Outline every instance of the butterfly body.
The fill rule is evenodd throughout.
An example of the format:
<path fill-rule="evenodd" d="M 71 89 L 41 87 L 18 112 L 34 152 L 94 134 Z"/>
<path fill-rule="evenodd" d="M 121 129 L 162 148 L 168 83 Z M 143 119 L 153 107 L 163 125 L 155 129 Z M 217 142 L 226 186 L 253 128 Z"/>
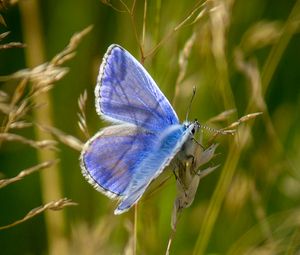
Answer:
<path fill-rule="evenodd" d="M 125 50 L 117 45 L 111 45 L 107 51 L 101 64 L 95 92 L 97 113 L 104 119 L 116 124 L 100 131 L 85 144 L 80 157 L 82 171 L 87 180 L 99 191 L 111 198 L 116 198 L 120 200 L 119 207 L 115 210 L 115 214 L 123 213 L 139 200 L 153 179 L 157 177 L 189 140 L 193 138 L 194 132 L 199 126 L 198 122 L 180 124 L 177 115 L 168 101 L 147 72 L 139 62 Z"/>

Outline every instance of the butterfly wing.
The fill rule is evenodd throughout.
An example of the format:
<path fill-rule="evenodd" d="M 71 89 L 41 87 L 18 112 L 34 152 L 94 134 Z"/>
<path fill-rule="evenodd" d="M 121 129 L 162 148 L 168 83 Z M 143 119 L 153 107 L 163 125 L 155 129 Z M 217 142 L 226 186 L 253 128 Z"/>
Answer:
<path fill-rule="evenodd" d="M 149 154 L 144 159 L 137 167 L 132 175 L 132 179 L 124 192 L 123 191 L 124 196 L 121 201 L 118 207 L 115 211 L 115 214 L 120 214 L 127 211 L 130 207 L 138 201 L 152 180 L 158 176 L 162 171 L 170 162 L 178 152 L 189 137 L 190 135 L 190 130 L 183 125 L 174 125 L 164 131 L 156 141 Z"/>
<path fill-rule="evenodd" d="M 148 73 L 144 68 L 131 54 L 121 47 L 117 45 L 111 45 L 108 49 L 103 59 L 100 69 L 95 90 L 96 102 L 96 108 L 99 115 L 107 120 L 118 123 L 122 122 L 131 123 L 151 131 L 155 132 L 163 130 L 171 125 L 179 123 L 178 117 L 167 99 L 162 93 L 156 84 Z"/>
<path fill-rule="evenodd" d="M 115 212 L 117 214 L 127 211 L 132 205 L 138 201 L 151 181 L 161 173 L 179 150 L 188 137 L 185 126 L 179 124 L 178 118 L 170 104 L 147 72 L 139 62 L 125 50 L 117 45 L 111 45 L 107 51 L 101 64 L 95 92 L 96 98 L 96 108 L 99 115 L 105 119 L 122 124 L 105 128 L 88 141 L 81 154 L 81 160 L 82 172 L 87 179 L 96 189 L 112 198 L 120 198 L 121 202 Z"/>
<path fill-rule="evenodd" d="M 142 160 L 146 157 L 153 146 L 154 142 L 157 138 L 152 134 L 136 126 L 123 124 L 124 125 L 117 125 L 105 128 L 98 133 L 85 144 L 80 157 L 82 172 L 90 184 L 91 184 L 99 191 L 111 198 L 115 198 L 124 195 L 124 191 L 128 186 L 132 179 L 132 176 L 136 174 L 136 171 Z"/>

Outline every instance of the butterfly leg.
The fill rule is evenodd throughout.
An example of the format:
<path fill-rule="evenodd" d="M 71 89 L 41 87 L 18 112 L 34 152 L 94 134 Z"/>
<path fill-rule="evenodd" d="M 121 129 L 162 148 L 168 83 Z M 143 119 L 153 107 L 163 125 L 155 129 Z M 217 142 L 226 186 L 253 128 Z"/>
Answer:
<path fill-rule="evenodd" d="M 193 137 L 194 138 L 192 138 L 194 142 L 200 146 L 204 151 L 205 149 L 205 147 Z"/>

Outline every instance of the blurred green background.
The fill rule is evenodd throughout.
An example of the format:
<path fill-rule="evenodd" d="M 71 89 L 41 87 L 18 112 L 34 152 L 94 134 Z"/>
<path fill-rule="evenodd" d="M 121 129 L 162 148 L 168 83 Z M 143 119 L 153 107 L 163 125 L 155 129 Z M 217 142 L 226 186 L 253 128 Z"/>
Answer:
<path fill-rule="evenodd" d="M 40 98 L 47 105 L 29 111 L 23 118 L 28 122 L 50 125 L 83 141 L 86 139 L 78 127 L 78 99 L 85 89 L 88 94 L 86 114 L 89 133 L 93 134 L 107 124 L 100 120 L 95 111 L 94 102 L 94 89 L 99 65 L 108 46 L 113 43 L 120 44 L 141 61 L 139 45 L 143 46 L 145 55 L 158 45 L 157 51 L 145 58 L 144 65 L 167 97 L 173 104 L 181 120 L 184 120 L 193 85 L 197 87 L 197 92 L 190 115 L 190 119 L 198 118 L 202 123 L 226 110 L 235 108 L 237 112 L 221 123 L 212 123 L 212 127 L 221 128 L 251 112 L 263 112 L 262 116 L 241 125 L 236 137 L 224 136 L 217 139 L 220 144 L 211 165 L 221 165 L 216 171 L 201 181 L 194 203 L 181 216 L 171 249 L 172 254 L 300 254 L 300 132 L 300 38 L 299 34 L 300 10 L 300 1 L 243 0 L 179 1 L 137 1 L 131 16 L 126 10 L 125 5 L 131 9 L 133 1 L 62 1 L 50 1 L 18 0 L 1 2 L 1 14 L 7 24 L 1 26 L 1 32 L 11 32 L 0 44 L 4 44 L 12 41 L 26 43 L 26 48 L 0 49 L 0 75 L 4 76 L 49 61 L 67 45 L 72 35 L 93 23 L 93 29 L 82 40 L 76 50 L 76 56 L 62 66 L 70 68 L 68 74 L 56 83 L 47 96 Z M 93 189 L 81 175 L 78 158 L 79 152 L 62 143 L 58 144 L 59 152 L 50 154 L 17 142 L 2 141 L 0 149 L 0 166 L 1 178 L 13 177 L 23 170 L 39 163 L 45 158 L 60 158 L 56 167 L 42 170 L 0 190 L 0 225 L 4 226 L 21 218 L 33 208 L 64 196 L 71 199 L 79 205 L 41 214 L 17 226 L 0 231 L 0 254 L 132 254 L 134 209 L 120 216 L 113 216 L 115 203 Z M 172 177 L 157 191 L 150 195 L 145 195 L 138 208 L 137 235 L 137 254 L 165 254 L 170 232 L 170 222 L 176 191 L 175 181 Z M 44 135 L 36 128 L 31 127 L 9 131 L 37 141 Z M 21 80 L 9 79 L 0 83 L 0 90 L 12 96 Z M 179 64 L 180 55 L 184 48 L 190 50 L 185 59 L 186 67 Z M 1 121 L 5 124 L 6 116 L 2 112 Z M 43 107 L 51 110 L 44 112 Z"/>

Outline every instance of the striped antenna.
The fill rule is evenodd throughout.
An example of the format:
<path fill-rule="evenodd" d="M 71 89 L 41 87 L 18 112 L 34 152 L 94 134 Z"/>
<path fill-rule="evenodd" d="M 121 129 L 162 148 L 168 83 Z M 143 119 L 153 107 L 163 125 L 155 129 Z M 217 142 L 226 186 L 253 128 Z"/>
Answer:
<path fill-rule="evenodd" d="M 210 132 L 218 134 L 227 135 L 234 135 L 236 131 L 237 130 L 232 129 L 228 130 L 217 129 L 210 127 L 206 126 L 202 124 L 201 127 L 202 128 Z"/>

